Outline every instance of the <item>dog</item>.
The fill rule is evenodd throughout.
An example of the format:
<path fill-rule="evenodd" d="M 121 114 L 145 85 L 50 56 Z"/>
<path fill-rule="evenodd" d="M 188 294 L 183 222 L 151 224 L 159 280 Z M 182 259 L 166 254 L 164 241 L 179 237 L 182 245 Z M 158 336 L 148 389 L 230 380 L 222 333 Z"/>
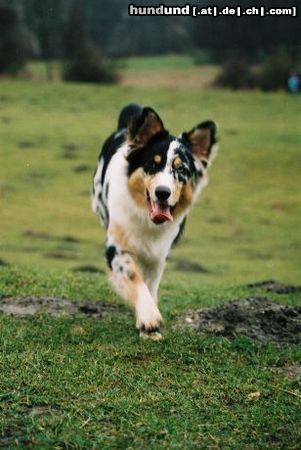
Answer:
<path fill-rule="evenodd" d="M 171 135 L 166 129 L 158 113 L 152 107 L 143 107 L 137 104 L 129 104 L 123 108 L 119 116 L 117 129 L 104 143 L 93 179 L 92 208 L 107 230 L 106 249 L 105 253 L 112 284 L 118 294 L 133 307 L 136 317 L 136 327 L 141 337 L 159 340 L 163 337 L 160 330 L 163 321 L 158 306 L 158 290 L 167 257 L 172 246 L 179 241 L 184 229 L 186 218 L 193 204 L 197 199 L 202 189 L 207 183 L 207 171 L 217 151 L 216 123 L 210 120 L 198 124 L 188 132 L 184 132 L 178 137 Z"/>

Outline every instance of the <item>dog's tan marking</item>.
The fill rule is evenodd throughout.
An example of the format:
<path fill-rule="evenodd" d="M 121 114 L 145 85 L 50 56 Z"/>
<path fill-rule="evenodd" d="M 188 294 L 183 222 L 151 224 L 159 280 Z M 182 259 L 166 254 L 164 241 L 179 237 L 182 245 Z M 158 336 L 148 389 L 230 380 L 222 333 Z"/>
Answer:
<path fill-rule="evenodd" d="M 118 258 L 122 260 L 118 263 L 123 266 L 123 271 L 121 275 L 114 275 L 114 266 L 113 269 L 112 280 L 116 288 L 119 290 L 122 297 L 126 297 L 126 299 L 134 308 L 137 301 L 137 286 L 144 281 L 133 255 L 132 248 L 130 246 L 126 232 L 118 223 L 114 223 L 109 226 L 108 232 L 113 238 L 115 245 L 124 253 Z"/>
<path fill-rule="evenodd" d="M 144 178 L 142 168 L 137 168 L 131 175 L 128 182 L 128 185 L 133 198 L 138 206 L 143 208 L 146 207 L 146 193 L 145 189 Z"/>
<path fill-rule="evenodd" d="M 145 187 L 147 190 L 151 195 L 153 194 L 155 189 L 156 175 L 148 175 L 144 177 L 144 183 Z"/>
<path fill-rule="evenodd" d="M 183 186 L 181 192 L 180 196 L 179 201 L 174 211 L 174 217 L 178 216 L 184 211 L 192 204 L 193 196 L 193 188 L 192 183 L 190 180 L 188 183 Z"/>
<path fill-rule="evenodd" d="M 160 155 L 158 154 L 154 156 L 154 161 L 157 165 L 158 164 L 160 163 L 162 159 Z"/>
<path fill-rule="evenodd" d="M 175 169 L 177 169 L 183 165 L 183 163 L 180 157 L 176 157 L 174 161 L 173 160 L 173 165 Z"/>
<path fill-rule="evenodd" d="M 174 182 L 174 183 L 170 199 L 169 199 L 172 205 L 174 205 L 178 203 L 180 198 L 182 188 L 182 184 L 179 182 Z M 173 215 L 174 217 L 174 214 Z"/>
<path fill-rule="evenodd" d="M 125 231 L 119 224 L 115 223 L 109 225 L 108 233 L 113 237 L 115 244 L 124 251 L 128 251 L 129 252 L 131 250 L 129 245 L 127 236 Z"/>

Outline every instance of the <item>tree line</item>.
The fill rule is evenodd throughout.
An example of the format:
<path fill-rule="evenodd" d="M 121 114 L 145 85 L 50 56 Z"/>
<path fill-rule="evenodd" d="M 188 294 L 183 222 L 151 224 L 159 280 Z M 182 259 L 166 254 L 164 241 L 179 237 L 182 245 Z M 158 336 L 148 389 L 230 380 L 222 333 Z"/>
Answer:
<path fill-rule="evenodd" d="M 184 16 L 165 17 L 157 16 L 129 17 L 128 12 L 128 2 L 120 0 L 0 0 L 0 71 L 4 69 L 7 61 L 7 67 L 18 66 L 17 60 L 25 59 L 27 55 L 35 56 L 44 60 L 59 59 L 69 59 L 88 48 L 109 57 L 117 57 L 137 55 L 148 55 L 170 53 L 188 53 L 200 51 L 205 52 L 212 62 L 222 62 L 233 57 L 242 57 L 253 62 L 279 49 L 284 49 L 294 58 L 299 57 L 301 45 L 300 19 L 287 16 L 270 16 L 266 17 L 252 16 L 237 17 L 225 16 L 218 17 L 206 16 L 195 18 Z M 220 7 L 239 5 L 244 8 L 264 3 L 266 8 L 285 7 L 283 0 L 267 0 L 263 2 L 251 0 L 230 0 L 214 2 Z M 139 0 L 136 3 L 142 6 L 159 5 L 162 1 Z M 166 0 L 165 5 L 184 5 L 183 0 Z M 208 6 L 208 0 L 197 0 L 197 7 Z M 294 5 L 301 11 L 301 0 L 294 0 Z"/>

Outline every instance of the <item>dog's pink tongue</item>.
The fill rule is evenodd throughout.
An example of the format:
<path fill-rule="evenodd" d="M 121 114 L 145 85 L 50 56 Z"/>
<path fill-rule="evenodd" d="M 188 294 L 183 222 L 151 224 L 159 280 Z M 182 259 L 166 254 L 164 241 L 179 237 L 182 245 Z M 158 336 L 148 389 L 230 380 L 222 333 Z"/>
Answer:
<path fill-rule="evenodd" d="M 154 221 L 162 222 L 167 221 L 173 221 L 173 218 L 170 211 L 170 207 L 168 206 L 163 206 L 158 203 L 159 202 L 154 202 L 152 206 L 152 210 L 150 212 L 150 218 Z"/>

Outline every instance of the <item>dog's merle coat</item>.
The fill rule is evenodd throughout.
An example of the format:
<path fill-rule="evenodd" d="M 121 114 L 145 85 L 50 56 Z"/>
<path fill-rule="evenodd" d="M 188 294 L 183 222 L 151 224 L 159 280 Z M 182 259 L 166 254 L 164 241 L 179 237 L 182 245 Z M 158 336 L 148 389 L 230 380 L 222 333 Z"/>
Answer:
<path fill-rule="evenodd" d="M 112 282 L 117 292 L 134 307 L 136 315 L 136 325 L 141 335 L 157 339 L 161 337 L 159 330 L 162 319 L 158 308 L 157 293 L 165 262 L 171 247 L 179 238 L 183 230 L 188 212 L 207 182 L 206 172 L 216 151 L 216 125 L 211 121 L 202 122 L 191 130 L 175 137 L 166 130 L 158 114 L 152 108 L 131 104 L 122 109 L 119 117 L 117 130 L 104 143 L 97 168 L 94 176 L 92 205 L 107 230 L 106 255 Z"/>

